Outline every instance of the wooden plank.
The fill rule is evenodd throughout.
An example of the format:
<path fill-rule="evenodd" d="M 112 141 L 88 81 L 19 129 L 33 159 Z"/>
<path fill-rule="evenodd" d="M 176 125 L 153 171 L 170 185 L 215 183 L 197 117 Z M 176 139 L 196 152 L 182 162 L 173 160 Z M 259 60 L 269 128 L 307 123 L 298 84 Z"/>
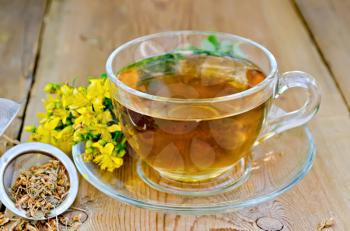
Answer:
<path fill-rule="evenodd" d="M 0 92 L 0 96 L 14 100 L 21 104 L 22 109 L 17 118 L 8 130 L 6 134 L 13 138 L 17 138 L 22 122 L 23 109 L 26 104 L 28 95 L 33 81 L 33 70 L 38 49 L 38 42 L 46 5 L 46 0 L 16 0 L 12 1 L 0 0 L 0 77 L 1 81 Z"/>
<path fill-rule="evenodd" d="M 47 21 L 47 28 L 44 33 L 43 46 L 35 83 L 32 92 L 25 122 L 30 125 L 36 121 L 35 113 L 42 110 L 41 100 L 44 96 L 42 89 L 48 81 L 61 82 L 79 76 L 76 83 L 84 83 L 86 75 L 98 75 L 103 72 L 106 59 L 112 49 L 124 42 L 137 36 L 160 31 L 186 29 L 221 31 L 233 33 L 249 37 L 265 45 L 273 51 L 279 61 L 280 72 L 297 69 L 312 73 L 318 80 L 323 90 L 323 100 L 321 110 L 311 125 L 319 152 L 314 167 L 308 176 L 298 185 L 283 195 L 272 201 L 256 207 L 229 214 L 206 216 L 184 216 L 159 213 L 122 204 L 105 196 L 84 181 L 81 181 L 79 203 L 86 204 L 90 212 L 90 218 L 81 230 L 240 230 L 258 230 L 255 221 L 262 217 L 271 217 L 283 224 L 285 230 L 315 230 L 318 223 L 331 216 L 336 220 L 335 230 L 344 230 L 350 226 L 348 201 L 350 176 L 348 171 L 350 146 L 349 139 L 350 123 L 347 109 L 335 84 L 290 0 L 272 0 L 268 1 L 252 0 L 248 1 L 218 0 L 214 1 L 208 0 L 179 1 L 156 0 L 141 1 L 133 0 L 104 1 L 103 4 L 92 0 L 61 0 L 52 2 Z M 22 134 L 22 140 L 26 139 L 28 134 Z"/>
<path fill-rule="evenodd" d="M 350 108 L 350 94 L 349 90 L 350 84 L 350 79 L 346 68 L 350 66 L 350 18 L 349 14 L 350 6 L 350 1 L 344 0 L 296 0 L 296 3 L 300 10 L 317 43 L 337 82 L 339 87 L 347 102 L 348 108 Z"/>

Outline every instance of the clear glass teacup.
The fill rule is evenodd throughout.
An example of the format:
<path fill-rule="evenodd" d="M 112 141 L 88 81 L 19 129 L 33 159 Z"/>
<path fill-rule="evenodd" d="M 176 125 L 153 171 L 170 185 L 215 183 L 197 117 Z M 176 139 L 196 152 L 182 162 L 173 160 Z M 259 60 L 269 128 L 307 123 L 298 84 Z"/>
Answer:
<path fill-rule="evenodd" d="M 235 187 L 241 183 L 248 177 L 252 159 L 251 151 L 254 146 L 278 133 L 305 124 L 316 114 L 320 103 L 320 91 L 314 79 L 307 73 L 296 71 L 278 74 L 276 60 L 269 50 L 254 41 L 231 34 L 189 31 L 176 31 L 159 33 L 137 38 L 122 45 L 112 52 L 106 65 L 108 75 L 113 85 L 114 103 L 125 135 L 137 158 L 139 158 L 138 174 L 145 182 L 158 189 L 177 193 L 190 194 L 199 190 L 204 192 Z M 271 112 L 276 99 L 286 91 L 295 87 L 302 88 L 308 97 L 302 107 L 297 110 L 272 117 Z"/>

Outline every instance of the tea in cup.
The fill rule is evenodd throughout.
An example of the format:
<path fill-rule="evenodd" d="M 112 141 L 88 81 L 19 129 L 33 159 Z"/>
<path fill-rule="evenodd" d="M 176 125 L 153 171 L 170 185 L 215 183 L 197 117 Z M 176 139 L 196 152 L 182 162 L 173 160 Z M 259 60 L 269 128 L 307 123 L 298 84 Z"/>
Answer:
<path fill-rule="evenodd" d="M 251 40 L 230 34 L 186 31 L 167 32 L 146 36 L 133 40 L 119 47 L 112 53 L 107 62 L 107 71 L 115 90 L 113 93 L 115 106 L 123 131 L 140 162 L 141 170 L 146 167 L 156 172 L 167 185 L 159 187 L 144 173 L 139 174 L 146 182 L 161 190 L 176 188 L 175 192 L 195 192 L 199 190 L 210 193 L 210 188 L 226 188 L 235 186 L 249 175 L 252 148 L 263 140 L 288 129 L 302 125 L 309 121 L 317 111 L 320 101 L 320 92 L 314 79 L 308 74 L 297 71 L 279 75 L 275 58 L 266 48 Z M 291 87 L 301 87 L 307 92 L 308 97 L 303 107 L 298 110 L 273 119 L 268 116 L 275 99 Z"/>

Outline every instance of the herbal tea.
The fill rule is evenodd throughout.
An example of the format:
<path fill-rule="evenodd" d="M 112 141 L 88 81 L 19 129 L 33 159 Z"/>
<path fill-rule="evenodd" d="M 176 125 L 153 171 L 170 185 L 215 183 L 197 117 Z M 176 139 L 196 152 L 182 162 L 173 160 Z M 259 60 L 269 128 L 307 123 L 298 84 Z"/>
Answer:
<path fill-rule="evenodd" d="M 142 160 L 166 177 L 181 181 L 198 181 L 205 180 L 215 177 L 229 169 L 243 157 L 249 154 L 252 145 L 258 136 L 265 114 L 265 103 L 249 111 L 236 115 L 222 117 L 215 108 L 209 106 L 200 108 L 191 106 L 175 108 L 168 112 L 172 117 L 166 118 L 157 116 L 157 110 L 148 115 L 131 110 L 115 100 L 116 107 L 119 113 L 124 132 L 129 143 Z M 264 80 L 265 76 L 257 66 L 247 60 L 205 55 L 183 55 L 173 53 L 150 58 L 140 61 L 125 68 L 120 72 L 118 77 L 123 83 L 136 90 L 157 96 L 182 99 L 206 99 L 230 95 L 249 89 Z M 189 119 L 194 114 L 199 113 L 205 115 L 205 119 L 191 119 L 181 120 L 173 119 L 180 112 L 182 116 L 187 114 Z"/>

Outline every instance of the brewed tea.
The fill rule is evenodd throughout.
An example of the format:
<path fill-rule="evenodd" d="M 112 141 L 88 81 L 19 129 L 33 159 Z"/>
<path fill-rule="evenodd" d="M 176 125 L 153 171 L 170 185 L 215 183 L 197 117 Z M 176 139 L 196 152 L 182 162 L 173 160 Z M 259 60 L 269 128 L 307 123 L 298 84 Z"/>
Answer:
<path fill-rule="evenodd" d="M 265 103 L 241 114 L 222 117 L 216 108 L 210 106 L 202 107 L 199 112 L 197 107 L 179 108 L 170 112 L 172 118 L 159 117 L 156 110 L 147 115 L 130 109 L 115 100 L 116 107 L 119 113 L 124 132 L 135 153 L 145 162 L 164 176 L 178 181 L 201 181 L 215 177 L 234 166 L 241 158 L 249 154 L 251 148 L 259 133 L 265 114 Z M 203 55 L 179 55 L 175 53 L 146 59 L 124 68 L 117 77 L 125 84 L 134 89 L 151 95 L 170 98 L 187 99 L 207 99 L 235 94 L 249 89 L 264 80 L 265 76 L 261 70 L 254 64 L 244 59 Z M 205 119 L 191 119 L 191 115 L 197 113 L 205 114 Z M 188 115 L 187 119 L 176 119 L 176 113 Z"/>

